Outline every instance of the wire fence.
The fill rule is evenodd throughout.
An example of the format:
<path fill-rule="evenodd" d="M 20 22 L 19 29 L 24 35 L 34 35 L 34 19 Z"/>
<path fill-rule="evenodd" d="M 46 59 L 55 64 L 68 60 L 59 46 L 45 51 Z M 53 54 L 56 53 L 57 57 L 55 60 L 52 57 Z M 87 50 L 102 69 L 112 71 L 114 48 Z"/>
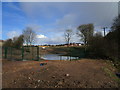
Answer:
<path fill-rule="evenodd" d="M 37 46 L 30 46 L 32 47 L 28 46 L 30 47 L 25 46 L 23 47 L 19 49 L 18 49 L 11 47 L 3 47 L 2 50 L 2 57 L 3 59 L 16 60 L 40 60 L 39 53 L 40 55 L 39 51 L 40 53 L 40 48 Z"/>

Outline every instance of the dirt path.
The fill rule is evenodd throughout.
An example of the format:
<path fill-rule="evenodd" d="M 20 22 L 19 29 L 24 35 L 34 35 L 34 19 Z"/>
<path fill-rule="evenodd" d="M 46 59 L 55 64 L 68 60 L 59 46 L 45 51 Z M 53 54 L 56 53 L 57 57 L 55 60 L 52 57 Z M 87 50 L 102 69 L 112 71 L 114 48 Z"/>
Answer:
<path fill-rule="evenodd" d="M 90 88 L 111 87 L 118 87 L 118 85 L 114 79 L 117 77 L 110 77 L 105 70 L 107 67 L 113 74 L 115 71 L 116 70 L 107 63 L 102 60 L 98 60 L 82 59 L 83 60 L 75 61 L 11 61 L 3 60 L 3 73 L 2 78 L 3 88 L 43 88 L 63 88 L 61 87 L 68 88 Z M 41 66 L 40 65 L 41 62 L 47 62 L 47 65 Z"/>

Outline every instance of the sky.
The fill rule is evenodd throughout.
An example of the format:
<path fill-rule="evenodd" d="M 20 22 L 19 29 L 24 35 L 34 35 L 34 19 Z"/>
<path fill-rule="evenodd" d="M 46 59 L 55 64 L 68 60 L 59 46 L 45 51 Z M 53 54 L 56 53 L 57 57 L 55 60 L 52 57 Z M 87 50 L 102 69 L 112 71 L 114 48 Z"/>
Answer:
<path fill-rule="evenodd" d="M 0 4 L 2 7 L 2 39 L 5 40 L 9 38 L 13 38 L 15 36 L 19 36 L 25 28 L 29 26 L 33 28 L 37 35 L 36 38 L 36 43 L 34 44 L 58 44 L 65 43 L 64 34 L 65 30 L 70 29 L 72 29 L 74 34 L 72 38 L 71 42 L 81 42 L 79 37 L 76 35 L 77 27 L 80 25 L 84 24 L 93 23 L 95 28 L 95 32 L 101 32 L 103 33 L 102 27 L 108 27 L 107 31 L 106 32 L 108 33 L 113 22 L 113 20 L 118 14 L 118 3 L 116 2 L 2 2 L 2 5 Z"/>

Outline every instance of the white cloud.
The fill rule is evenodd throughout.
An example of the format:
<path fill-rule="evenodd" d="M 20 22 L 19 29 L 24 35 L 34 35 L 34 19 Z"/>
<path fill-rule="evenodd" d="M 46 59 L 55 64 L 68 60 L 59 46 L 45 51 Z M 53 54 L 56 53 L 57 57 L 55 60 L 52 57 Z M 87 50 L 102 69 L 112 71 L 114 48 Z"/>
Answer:
<path fill-rule="evenodd" d="M 65 43 L 64 39 L 65 38 L 61 37 L 57 36 L 59 37 L 53 37 L 47 38 L 37 39 L 37 42 L 35 43 L 40 44 L 60 44 Z"/>
<path fill-rule="evenodd" d="M 10 38 L 16 37 L 20 35 L 20 32 L 16 31 L 10 31 L 7 33 L 7 37 Z"/>
<path fill-rule="evenodd" d="M 99 33 L 101 33 L 103 37 L 104 35 L 104 30 L 102 29 L 100 30 L 96 30 L 95 29 L 94 34 Z M 105 35 L 106 35 L 110 32 L 110 28 L 109 28 L 105 30 Z"/>
<path fill-rule="evenodd" d="M 45 38 L 41 38 L 42 37 L 44 37 L 44 35 L 40 35 L 40 38 L 38 38 L 37 37 L 36 43 L 39 44 L 62 44 L 66 43 L 64 35 L 64 31 L 62 32 L 57 33 L 51 32 L 52 33 L 48 36 L 50 37 Z M 70 42 L 72 43 L 73 42 L 80 42 L 80 37 L 77 37 L 75 32 L 74 30 L 74 35 L 72 37 Z"/>
<path fill-rule="evenodd" d="M 36 35 L 36 38 L 48 38 L 44 35 L 40 34 L 41 35 Z"/>
<path fill-rule="evenodd" d="M 14 10 L 21 11 L 21 9 L 19 7 L 12 3 L 8 3 L 7 2 L 6 7 L 12 8 Z"/>

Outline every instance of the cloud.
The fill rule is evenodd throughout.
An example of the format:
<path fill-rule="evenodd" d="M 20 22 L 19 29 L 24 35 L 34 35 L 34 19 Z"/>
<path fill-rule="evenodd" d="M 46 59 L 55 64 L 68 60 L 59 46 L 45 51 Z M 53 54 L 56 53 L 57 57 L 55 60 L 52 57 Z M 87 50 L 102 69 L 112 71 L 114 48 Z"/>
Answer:
<path fill-rule="evenodd" d="M 50 12 L 48 6 L 47 7 L 46 6 L 42 5 L 42 3 L 39 3 L 39 2 L 38 3 L 30 3 L 29 1 L 28 3 L 24 3 L 22 2 L 20 3 L 20 5 L 23 11 L 27 15 L 27 17 L 31 18 L 32 20 L 42 16 L 42 17 L 49 16 L 50 15 Z M 38 11 L 39 11 L 39 12 Z M 47 12 L 48 12 L 48 13 Z M 47 13 L 47 14 L 46 14 Z M 48 14 L 49 14 L 49 15 Z"/>
<path fill-rule="evenodd" d="M 36 32 L 40 32 L 41 30 L 41 26 L 37 24 L 31 23 L 32 24 L 27 24 L 26 27 L 30 27 Z"/>
<path fill-rule="evenodd" d="M 45 38 L 39 39 L 37 40 L 37 44 L 59 44 L 64 43 L 64 41 L 63 37 L 53 37 L 51 38 Z"/>
<path fill-rule="evenodd" d="M 37 38 L 37 41 L 36 39 L 38 45 L 39 44 L 62 44 L 66 43 L 65 36 L 64 35 L 64 31 L 57 33 L 51 32 L 49 36 L 50 37 L 44 38 Z M 70 41 L 71 42 L 80 42 L 80 37 L 77 37 L 75 30 L 73 33 L 74 33 Z M 44 37 L 44 35 L 42 36 L 41 34 L 40 37 Z M 73 28 L 72 27 L 72 29 L 73 29 Z"/>
<path fill-rule="evenodd" d="M 113 2 L 115 3 L 104 3 L 106 2 L 102 3 L 104 2 L 99 3 L 95 2 L 97 3 L 78 3 L 70 4 L 70 6 L 69 4 L 70 11 L 61 18 L 58 19 L 60 20 L 57 20 L 56 24 L 59 26 L 66 26 L 71 25 L 75 26 L 76 24 L 76 26 L 81 24 L 92 23 L 96 26 L 102 26 L 100 27 L 107 26 L 109 27 L 111 24 L 113 20 L 113 18 L 115 18 L 118 14 L 118 10 L 117 3 Z M 72 7 L 74 8 L 70 8 L 70 7 Z M 65 9 L 66 11 L 66 8 Z M 68 8 L 67 9 L 68 11 Z"/>
<path fill-rule="evenodd" d="M 2 20 L 3 26 L 6 24 L 8 25 L 6 26 L 12 26 L 13 24 L 14 29 L 16 27 L 17 29 L 19 25 L 23 25 L 27 22 L 26 17 L 22 16 L 17 13 L 12 12 L 14 13 L 3 11 L 2 10 L 2 14 L 3 22 Z M 9 21 L 9 19 L 10 19 L 10 20 Z M 12 23 L 11 24 L 11 22 L 12 22 Z"/>
<path fill-rule="evenodd" d="M 9 8 L 12 8 L 14 10 L 21 11 L 21 8 L 20 8 L 16 5 L 12 3 L 7 3 L 5 6 Z"/>
<path fill-rule="evenodd" d="M 36 35 L 36 38 L 48 38 L 44 35 L 40 34 L 41 35 Z"/>
<path fill-rule="evenodd" d="M 21 16 L 17 15 L 13 15 L 5 13 L 4 16 L 9 15 L 10 17 L 5 20 L 9 20 L 9 18 L 13 18 L 14 19 L 18 22 L 17 20 L 20 19 L 24 22 L 25 21 L 27 21 L 27 24 L 23 22 L 24 26 L 28 26 L 32 27 L 37 33 L 37 40 L 38 42 L 36 43 L 44 44 L 42 43 L 54 44 L 65 43 L 64 36 L 63 36 L 66 29 L 73 29 L 74 33 L 76 33 L 76 29 L 79 25 L 83 24 L 92 23 L 95 25 L 95 29 L 97 30 L 101 30 L 101 27 L 110 27 L 114 17 L 117 16 L 117 4 L 116 2 L 112 3 L 105 3 L 101 2 L 97 3 L 90 3 L 92 2 L 86 3 L 83 2 L 79 3 L 55 3 L 57 2 L 51 3 L 46 3 L 42 2 L 34 3 L 26 2 L 22 2 L 18 4 L 23 13 L 26 17 L 22 18 L 17 18 Z M 72 42 L 79 42 L 79 36 L 78 38 L 75 34 L 73 39 L 72 37 L 71 43 Z M 14 5 L 10 8 L 17 10 L 20 10 Z M 20 21 L 19 24 L 23 24 Z M 10 21 L 9 26 L 11 22 L 12 21 Z"/>
<path fill-rule="evenodd" d="M 113 2 L 109 3 L 105 2 L 95 2 L 83 3 L 85 2 L 77 3 L 56 3 L 45 3 L 41 2 L 35 3 L 22 3 L 21 1 L 20 5 L 25 14 L 31 19 L 38 20 L 42 23 L 42 21 L 38 19 L 40 17 L 47 20 L 52 19 L 54 24 L 55 22 L 58 27 L 59 25 L 64 27 L 66 25 L 75 25 L 89 23 L 93 23 L 97 26 L 104 25 L 102 26 L 106 26 L 110 25 L 114 17 L 117 16 L 118 12 L 117 2 Z M 57 18 L 54 22 L 55 17 L 60 17 L 58 18 Z"/>
<path fill-rule="evenodd" d="M 58 36 L 57 37 L 45 38 L 41 39 L 37 39 L 37 44 L 65 44 L 66 42 L 64 37 Z M 79 40 L 78 37 L 73 37 L 71 41 L 72 42 L 80 42 L 80 38 Z"/>
<path fill-rule="evenodd" d="M 11 38 L 16 37 L 20 35 L 20 32 L 13 30 L 14 31 L 10 31 L 7 33 L 7 37 L 13 39 Z"/>
<path fill-rule="evenodd" d="M 55 3 L 50 3 L 46 2 L 45 4 L 45 2 L 31 3 L 30 2 L 26 3 L 20 2 L 20 5 L 23 11 L 28 17 L 32 19 L 36 19 L 37 17 L 46 18 L 48 19 L 56 17 L 56 14 L 59 13 L 63 12 L 66 4 L 62 3 L 64 4 L 57 3 L 53 2 Z M 40 19 L 39 21 L 41 21 Z"/>
<path fill-rule="evenodd" d="M 76 23 L 78 19 L 77 15 L 72 13 L 73 14 L 67 14 L 65 15 L 61 18 L 56 20 L 56 22 L 55 22 L 58 27 L 65 27 L 74 26 Z"/>

